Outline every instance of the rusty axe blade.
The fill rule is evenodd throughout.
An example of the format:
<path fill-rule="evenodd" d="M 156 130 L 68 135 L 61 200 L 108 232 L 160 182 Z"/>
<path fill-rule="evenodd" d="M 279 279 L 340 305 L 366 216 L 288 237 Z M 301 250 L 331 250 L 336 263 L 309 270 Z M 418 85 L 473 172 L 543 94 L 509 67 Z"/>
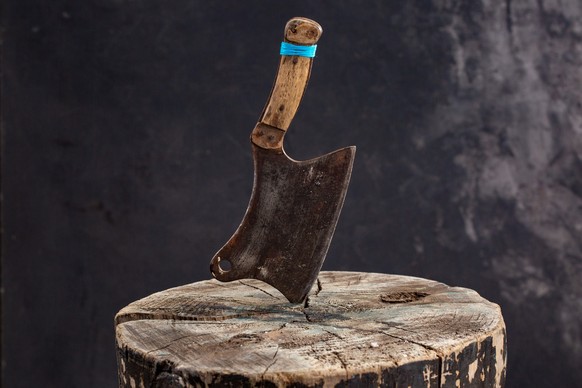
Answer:
<path fill-rule="evenodd" d="M 275 83 L 268 102 L 258 123 L 251 134 L 254 168 L 254 179 L 253 190 L 247 211 L 237 231 L 212 259 L 210 269 L 216 279 L 224 281 L 252 278 L 266 282 L 280 291 L 290 302 L 298 303 L 304 300 L 316 280 L 328 250 L 343 204 L 349 183 L 355 154 L 355 147 L 348 147 L 314 159 L 305 161 L 295 161 L 288 157 L 283 150 L 283 138 L 296 112 L 307 85 L 313 60 L 312 56 L 304 56 L 305 47 L 313 47 L 321 35 L 323 29 L 315 22 L 305 18 L 293 18 L 285 26 L 285 42 L 292 44 L 292 55 L 282 54 Z"/>

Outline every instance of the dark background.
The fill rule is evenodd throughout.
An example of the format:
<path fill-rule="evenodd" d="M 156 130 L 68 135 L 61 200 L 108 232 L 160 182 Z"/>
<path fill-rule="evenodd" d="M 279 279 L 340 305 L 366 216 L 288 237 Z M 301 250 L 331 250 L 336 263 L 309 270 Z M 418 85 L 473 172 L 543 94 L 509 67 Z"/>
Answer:
<path fill-rule="evenodd" d="M 311 158 L 347 145 L 358 145 L 352 183 L 324 269 L 382 272 L 420 276 L 471 288 L 502 306 L 509 337 L 508 387 L 576 387 L 582 380 L 582 5 L 580 1 L 294 1 L 96 0 L 78 1 L 4 0 L 2 14 L 2 195 L 3 379 L 5 387 L 112 387 L 116 385 L 113 316 L 122 306 L 153 292 L 210 277 L 207 262 L 230 236 L 244 215 L 252 184 L 252 164 L 248 138 L 270 91 L 278 60 L 278 50 L 285 21 L 296 15 L 318 20 L 324 28 L 310 86 L 285 143 L 288 154 L 297 159 Z"/>

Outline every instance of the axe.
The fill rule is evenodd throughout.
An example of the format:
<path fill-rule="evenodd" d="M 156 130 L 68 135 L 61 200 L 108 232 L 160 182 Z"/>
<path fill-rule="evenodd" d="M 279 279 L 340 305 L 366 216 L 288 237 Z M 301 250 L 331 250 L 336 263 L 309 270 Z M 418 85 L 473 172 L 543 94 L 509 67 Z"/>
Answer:
<path fill-rule="evenodd" d="M 286 24 L 279 68 L 269 99 L 259 120 L 251 134 L 251 142 L 254 165 L 254 178 L 252 194 L 245 216 L 235 233 L 211 260 L 210 271 L 216 279 L 227 282 L 247 278 L 254 278 L 265 282 L 278 289 L 291 303 L 299 303 L 304 300 L 317 278 L 330 244 L 343 204 L 349 183 L 355 154 L 355 146 L 347 147 L 307 161 L 296 161 L 287 156 L 283 148 L 283 138 L 297 110 L 308 83 L 317 42 L 323 32 L 321 26 L 313 20 L 302 18 L 293 18 Z"/>

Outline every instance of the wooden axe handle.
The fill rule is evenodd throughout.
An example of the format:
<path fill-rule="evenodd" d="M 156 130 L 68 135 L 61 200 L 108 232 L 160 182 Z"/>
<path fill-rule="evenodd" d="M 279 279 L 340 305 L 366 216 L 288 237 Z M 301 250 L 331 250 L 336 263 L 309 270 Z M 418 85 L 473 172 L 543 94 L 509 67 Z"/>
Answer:
<path fill-rule="evenodd" d="M 306 88 L 310 75 L 313 58 L 294 55 L 282 55 L 280 61 L 278 72 L 269 99 L 258 123 L 251 136 L 253 143 L 262 148 L 275 149 L 282 149 L 282 138 L 296 113 Z M 297 17 L 288 21 L 285 28 L 284 41 L 295 45 L 306 46 L 316 45 L 322 33 L 322 28 L 318 23 L 310 19 Z"/>

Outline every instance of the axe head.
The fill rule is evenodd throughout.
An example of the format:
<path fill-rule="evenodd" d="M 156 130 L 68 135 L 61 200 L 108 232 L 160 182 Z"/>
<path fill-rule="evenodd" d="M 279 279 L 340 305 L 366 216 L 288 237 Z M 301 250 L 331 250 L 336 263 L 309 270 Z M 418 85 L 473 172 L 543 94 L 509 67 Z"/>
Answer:
<path fill-rule="evenodd" d="M 308 161 L 295 161 L 288 157 L 283 150 L 283 138 L 296 112 L 308 82 L 317 42 L 322 33 L 321 26 L 315 21 L 300 17 L 291 19 L 285 27 L 279 67 L 273 88 L 266 106 L 251 135 L 254 164 L 254 182 L 252 195 L 245 217 L 236 232 L 226 244 L 213 258 L 210 265 L 211 272 L 216 279 L 226 281 L 248 278 L 260 279 L 278 289 L 290 302 L 298 303 L 304 300 L 316 280 L 328 250 L 344 200 L 349 182 L 355 153 L 355 147 L 348 147 Z"/>
<path fill-rule="evenodd" d="M 277 289 L 292 303 L 298 303 L 304 300 L 317 278 L 331 241 L 343 204 L 350 178 L 355 154 L 355 147 L 347 147 L 317 158 L 305 161 L 295 161 L 288 157 L 282 149 L 266 149 L 253 144 L 254 180 L 252 195 L 245 217 L 234 235 L 214 257 L 211 262 L 211 272 L 216 279 L 223 281 L 252 278 L 264 281 Z"/>

